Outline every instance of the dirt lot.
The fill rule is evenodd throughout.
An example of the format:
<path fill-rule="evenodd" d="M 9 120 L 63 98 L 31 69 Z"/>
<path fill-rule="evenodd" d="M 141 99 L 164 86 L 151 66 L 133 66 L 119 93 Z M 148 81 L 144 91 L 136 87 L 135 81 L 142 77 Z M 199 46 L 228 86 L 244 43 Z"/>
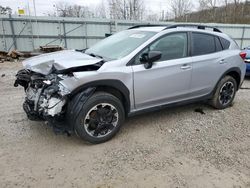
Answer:
<path fill-rule="evenodd" d="M 242 89 L 238 92 L 234 106 L 225 110 L 217 111 L 204 104 L 197 104 L 160 111 L 135 117 L 128 119 L 118 135 L 109 142 L 98 145 L 91 145 L 82 141 L 75 136 L 55 135 L 50 127 L 41 122 L 33 122 L 28 120 L 22 108 L 24 94 L 22 88 L 13 88 L 14 74 L 21 67 L 21 63 L 1 63 L 0 68 L 0 145 L 0 187 L 111 187 L 224 187 L 250 187 L 250 89 L 250 80 L 246 80 Z M 202 108 L 205 114 L 194 111 L 198 108 Z"/>

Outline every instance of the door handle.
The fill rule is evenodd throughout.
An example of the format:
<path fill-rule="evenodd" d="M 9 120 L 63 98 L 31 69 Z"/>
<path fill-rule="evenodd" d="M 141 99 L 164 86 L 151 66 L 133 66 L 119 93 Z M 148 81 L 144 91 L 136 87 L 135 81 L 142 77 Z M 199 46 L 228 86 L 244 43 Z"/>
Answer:
<path fill-rule="evenodd" d="M 221 64 L 227 63 L 226 62 L 226 60 L 224 59 L 222 59 L 218 62 Z"/>
<path fill-rule="evenodd" d="M 187 64 L 185 64 L 181 66 L 181 69 L 184 70 L 191 69 L 191 65 Z"/>

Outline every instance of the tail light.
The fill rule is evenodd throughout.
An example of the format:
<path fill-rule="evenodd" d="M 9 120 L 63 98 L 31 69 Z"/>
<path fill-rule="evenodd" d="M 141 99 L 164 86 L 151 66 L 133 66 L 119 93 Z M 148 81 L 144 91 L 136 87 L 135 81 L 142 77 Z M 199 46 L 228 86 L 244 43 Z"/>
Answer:
<path fill-rule="evenodd" d="M 245 52 L 240 52 L 240 54 L 239 54 L 242 59 L 245 60 L 247 53 Z"/>

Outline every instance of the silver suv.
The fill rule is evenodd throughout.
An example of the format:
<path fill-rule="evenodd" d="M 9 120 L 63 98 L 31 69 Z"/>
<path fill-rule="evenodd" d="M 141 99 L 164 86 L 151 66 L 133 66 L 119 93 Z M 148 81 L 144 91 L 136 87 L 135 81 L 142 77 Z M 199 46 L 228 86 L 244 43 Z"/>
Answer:
<path fill-rule="evenodd" d="M 236 93 L 243 81 L 245 73 L 246 66 L 243 60 L 244 56 L 235 42 L 230 37 L 213 27 L 197 25 L 176 25 L 166 26 L 140 25 L 117 33 L 101 41 L 92 47 L 83 51 L 77 50 L 68 50 L 37 56 L 23 61 L 24 68 L 17 73 L 14 86 L 20 85 L 24 87 L 26 96 L 23 108 L 30 120 L 44 120 L 49 122 L 56 132 L 75 133 L 82 138 L 92 143 L 100 143 L 109 140 L 118 132 L 126 117 L 143 112 L 170 106 L 205 100 L 217 109 L 223 109 L 231 105 Z"/>

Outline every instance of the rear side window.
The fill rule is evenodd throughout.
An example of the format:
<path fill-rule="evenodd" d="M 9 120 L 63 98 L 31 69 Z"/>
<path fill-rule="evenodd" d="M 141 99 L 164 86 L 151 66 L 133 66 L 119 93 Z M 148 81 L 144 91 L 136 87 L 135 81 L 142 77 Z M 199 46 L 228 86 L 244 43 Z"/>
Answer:
<path fill-rule="evenodd" d="M 229 41 L 225 39 L 220 37 L 220 39 L 222 46 L 224 50 L 229 48 L 230 44 L 230 42 Z"/>
<path fill-rule="evenodd" d="M 216 51 L 215 44 L 214 36 L 206 34 L 200 33 L 192 33 L 192 55 L 196 56 L 198 55 L 202 55 L 212 53 Z"/>
<path fill-rule="evenodd" d="M 215 39 L 216 51 L 222 51 L 223 49 L 220 41 L 218 37 L 214 37 Z"/>

